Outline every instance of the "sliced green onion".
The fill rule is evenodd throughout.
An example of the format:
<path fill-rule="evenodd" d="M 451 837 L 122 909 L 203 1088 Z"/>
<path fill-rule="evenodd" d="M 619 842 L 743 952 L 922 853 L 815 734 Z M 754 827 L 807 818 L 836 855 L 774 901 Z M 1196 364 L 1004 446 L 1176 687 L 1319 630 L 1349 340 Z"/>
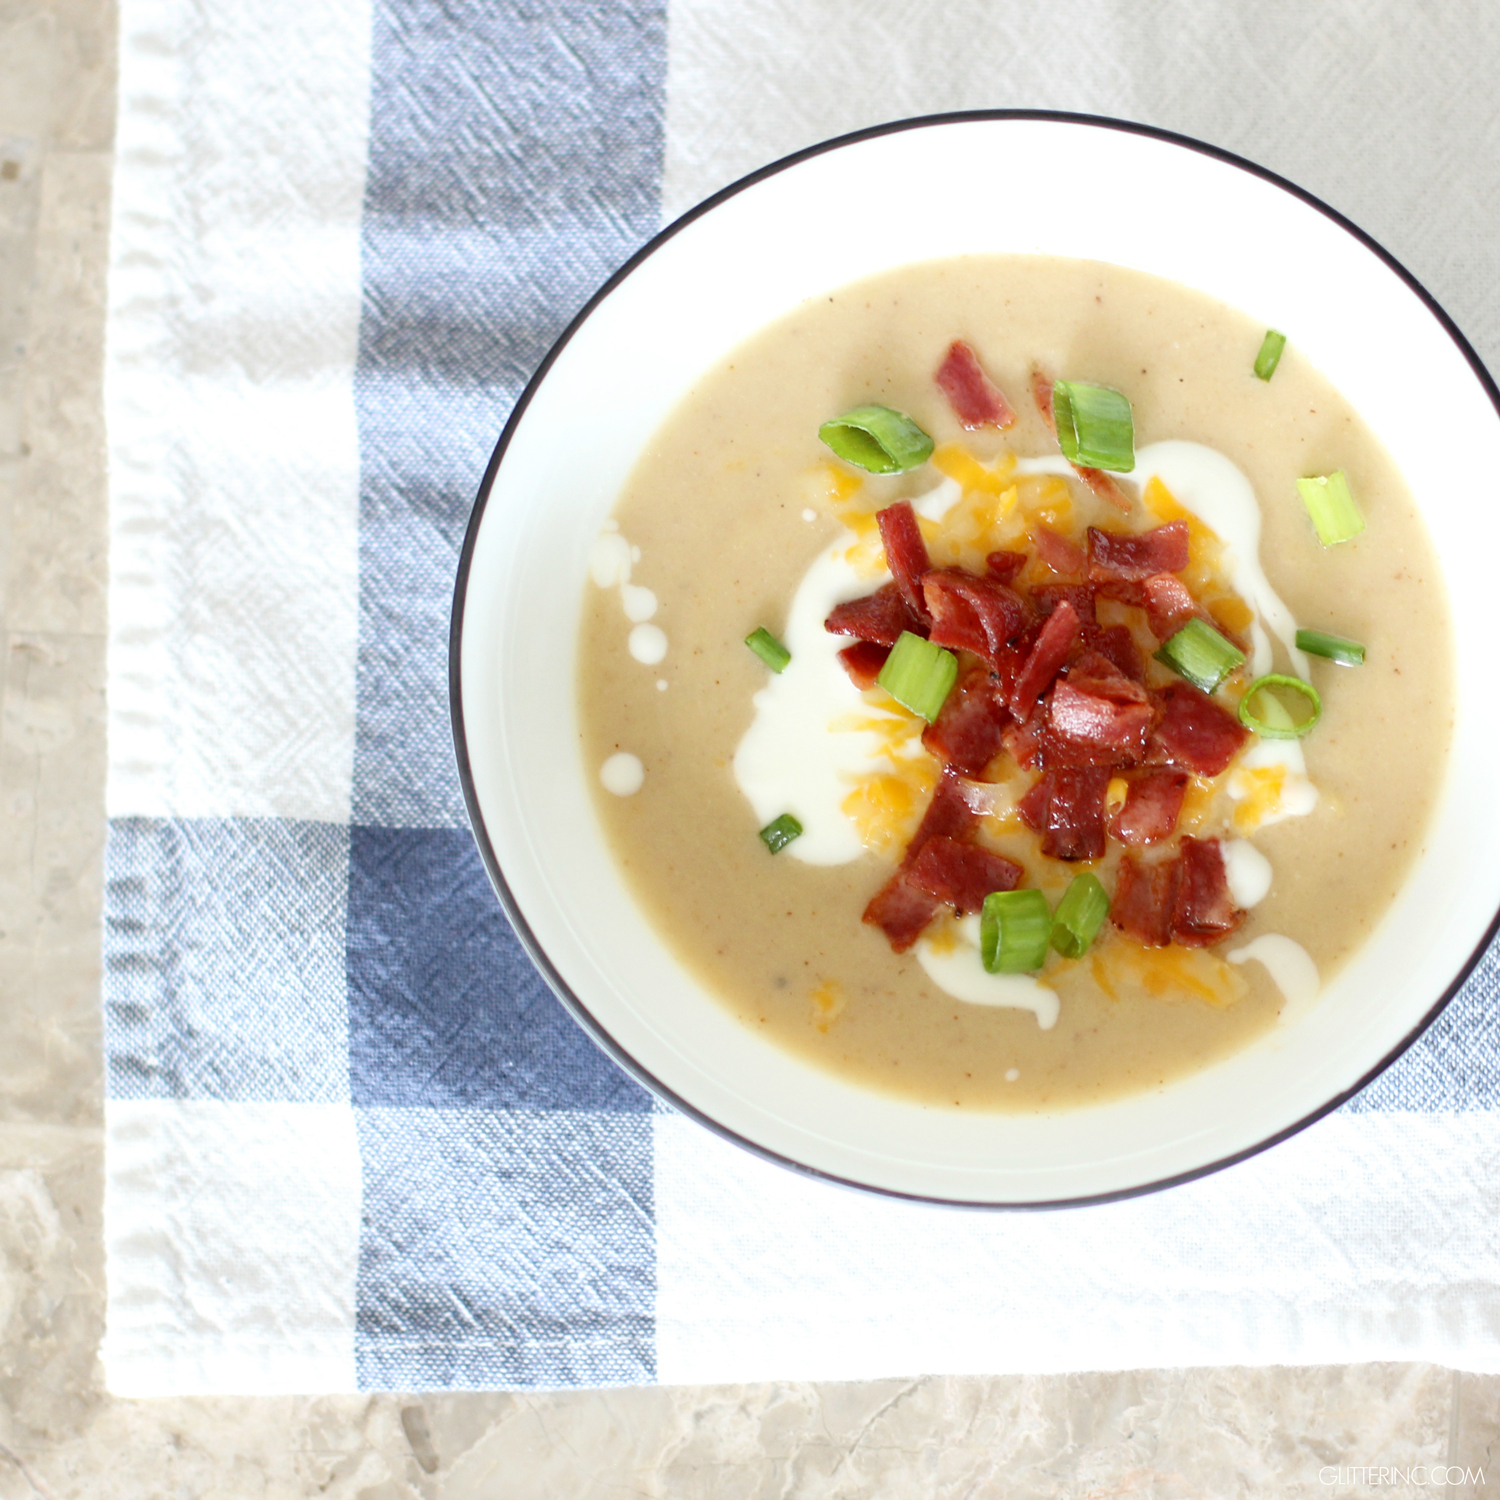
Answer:
<path fill-rule="evenodd" d="M 759 836 L 772 854 L 776 854 L 804 832 L 803 827 L 797 819 L 789 813 L 784 813 L 761 830 Z"/>
<path fill-rule="evenodd" d="M 1046 897 L 1041 891 L 1032 888 L 989 893 L 985 898 L 981 912 L 981 954 L 984 967 L 988 973 L 1025 973 L 1040 969 L 1046 959 L 1053 918 Z"/>
<path fill-rule="evenodd" d="M 784 645 L 765 628 L 761 626 L 745 639 L 745 643 L 773 672 L 780 673 L 791 660 L 791 654 Z"/>
<path fill-rule="evenodd" d="M 1286 343 L 1285 334 L 1271 328 L 1266 333 L 1254 363 L 1254 374 L 1263 381 L 1269 382 L 1275 372 Z"/>
<path fill-rule="evenodd" d="M 1251 683 L 1240 703 L 1238 713 L 1241 723 L 1265 739 L 1290 739 L 1303 737 L 1313 729 L 1321 717 L 1322 705 L 1320 696 L 1312 686 L 1298 678 L 1279 674 L 1267 674 Z M 1310 707 L 1309 716 L 1299 722 L 1293 718 L 1291 711 L 1281 699 L 1275 696 L 1276 691 L 1292 692 L 1306 699 Z M 1251 707 L 1258 696 L 1261 700 L 1258 707 Z"/>
<path fill-rule="evenodd" d="M 1214 693 L 1229 674 L 1246 660 L 1244 653 L 1200 618 L 1194 617 L 1154 653 L 1154 657 L 1205 693 Z"/>
<path fill-rule="evenodd" d="M 1312 630 L 1300 629 L 1296 633 L 1295 641 L 1297 648 L 1309 654 L 1329 659 L 1340 664 L 1354 666 L 1363 665 L 1365 658 L 1365 648 L 1363 644 L 1340 636 Z"/>
<path fill-rule="evenodd" d="M 870 472 L 889 473 L 905 471 L 924 463 L 933 451 L 934 441 L 906 415 L 886 406 L 873 404 L 858 407 L 822 425 L 818 436 L 839 457 Z"/>
<path fill-rule="evenodd" d="M 1352 539 L 1365 529 L 1365 523 L 1351 494 L 1345 474 L 1341 469 L 1330 475 L 1298 478 L 1297 487 L 1322 545 L 1328 547 Z"/>
<path fill-rule="evenodd" d="M 1096 937 L 1109 911 L 1110 899 L 1098 878 L 1091 873 L 1085 872 L 1074 877 L 1058 906 L 1054 918 L 1050 937 L 1052 946 L 1066 958 L 1077 959 L 1085 953 Z"/>
<path fill-rule="evenodd" d="M 903 632 L 877 676 L 878 685 L 905 707 L 931 722 L 935 720 L 956 680 L 959 665 L 955 655 L 910 632 Z"/>
<path fill-rule="evenodd" d="M 1131 472 L 1135 467 L 1132 412 L 1128 398 L 1112 388 L 1082 382 L 1058 381 L 1053 390 L 1053 409 L 1058 441 L 1066 458 L 1073 464 L 1117 472 Z"/>

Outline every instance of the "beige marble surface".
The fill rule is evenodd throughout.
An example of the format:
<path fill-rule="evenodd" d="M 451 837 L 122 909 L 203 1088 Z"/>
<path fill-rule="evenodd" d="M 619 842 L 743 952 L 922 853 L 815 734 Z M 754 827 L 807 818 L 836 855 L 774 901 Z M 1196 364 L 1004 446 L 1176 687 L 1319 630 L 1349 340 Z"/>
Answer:
<path fill-rule="evenodd" d="M 1427 1485 L 1454 1496 L 1500 1489 L 1500 1381 L 1421 1366 L 1206 1370 L 567 1393 L 120 1401 L 103 1392 L 96 1355 L 102 1320 L 99 943 L 104 757 L 103 695 L 106 543 L 101 366 L 113 103 L 113 10 L 109 0 L 0 0 L 0 772 L 0 1499 L 304 1497 L 399 1500 L 403 1497 L 911 1497 L 1375 1495 L 1412 1488 L 1364 1466 L 1460 1465 L 1494 1472 L 1486 1484 Z"/>

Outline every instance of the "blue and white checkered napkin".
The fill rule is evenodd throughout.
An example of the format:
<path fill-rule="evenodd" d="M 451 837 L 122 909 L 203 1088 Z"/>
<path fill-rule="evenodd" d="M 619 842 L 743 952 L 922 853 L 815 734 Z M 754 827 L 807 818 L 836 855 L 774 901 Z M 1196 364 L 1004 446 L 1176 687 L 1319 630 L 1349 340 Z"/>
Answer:
<path fill-rule="evenodd" d="M 1304 32 L 1222 3 L 1192 10 L 1135 0 L 1059 0 L 1046 32 L 982 0 L 916 7 L 893 0 L 644 0 L 547 8 L 506 0 L 124 0 L 107 388 L 111 478 L 110 828 L 106 907 L 108 1379 L 128 1393 L 673 1382 L 1234 1362 L 1417 1358 L 1500 1369 L 1500 1110 L 1494 960 L 1409 1056 L 1353 1106 L 1272 1152 L 1205 1181 L 1144 1200 L 1068 1213 L 990 1218 L 865 1199 L 770 1168 L 658 1108 L 583 1037 L 528 966 L 487 886 L 466 825 L 446 731 L 445 626 L 457 549 L 485 457 L 524 381 L 589 291 L 669 216 L 741 171 L 810 140 L 880 118 L 962 106 L 1043 105 L 1142 116 L 1245 150 L 1326 193 L 1428 273 L 1482 347 L 1498 332 L 1496 239 L 1472 205 L 1500 201 L 1496 117 L 1462 118 L 1495 41 L 1495 14 L 1477 2 L 1445 51 L 1402 0 Z M 1273 68 L 1306 97 L 1263 98 Z"/>

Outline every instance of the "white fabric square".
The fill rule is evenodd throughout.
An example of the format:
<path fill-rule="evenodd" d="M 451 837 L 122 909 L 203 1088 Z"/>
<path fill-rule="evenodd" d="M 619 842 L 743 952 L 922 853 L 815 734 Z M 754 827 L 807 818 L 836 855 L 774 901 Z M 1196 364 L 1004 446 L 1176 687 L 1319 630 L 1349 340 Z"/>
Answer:
<path fill-rule="evenodd" d="M 109 1280 L 109 1320 L 102 1353 L 109 1388 L 117 1394 L 262 1394 L 356 1389 L 354 1341 L 360 1234 L 361 1174 L 354 1111 L 345 1105 L 113 1100 L 106 1105 L 105 1230 Z"/>

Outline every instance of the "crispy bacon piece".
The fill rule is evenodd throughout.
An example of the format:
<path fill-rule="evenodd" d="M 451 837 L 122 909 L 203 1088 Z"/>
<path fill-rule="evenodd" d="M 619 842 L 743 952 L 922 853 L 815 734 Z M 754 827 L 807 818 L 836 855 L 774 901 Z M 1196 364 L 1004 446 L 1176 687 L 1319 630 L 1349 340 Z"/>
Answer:
<path fill-rule="evenodd" d="M 1041 769 L 1046 736 L 1046 714 L 1036 714 L 1024 723 L 1010 726 L 1003 732 L 1002 739 L 1003 745 L 1019 766 L 1028 769 Z"/>
<path fill-rule="evenodd" d="M 1010 585 L 1028 561 L 1026 553 L 1004 550 L 988 553 L 986 560 L 986 567 L 990 575 L 1003 584 Z"/>
<path fill-rule="evenodd" d="M 1051 613 L 1062 600 L 1067 600 L 1073 607 L 1086 630 L 1096 625 L 1095 597 L 1096 586 L 1089 583 L 1040 585 L 1030 590 L 1032 601 L 1044 615 Z"/>
<path fill-rule="evenodd" d="M 1112 661 L 1095 651 L 1081 658 L 1064 678 L 1059 678 L 1049 693 L 1049 719 L 1052 730 L 1060 737 L 1119 753 L 1115 764 L 1133 763 L 1144 753 L 1147 733 L 1155 714 L 1146 689 L 1120 671 Z"/>
<path fill-rule="evenodd" d="M 1148 741 L 1146 763 L 1179 767 L 1205 777 L 1221 775 L 1249 736 L 1237 720 L 1204 694 L 1186 683 L 1174 683 L 1154 695 L 1161 715 Z"/>
<path fill-rule="evenodd" d="M 928 894 L 913 887 L 906 878 L 926 842 L 933 838 L 962 839 L 973 830 L 978 818 L 966 800 L 960 779 L 952 770 L 944 770 L 924 817 L 906 850 L 901 866 L 867 904 L 862 921 L 882 928 L 896 953 L 907 951 L 936 912 L 938 903 Z"/>
<path fill-rule="evenodd" d="M 830 633 L 855 637 L 860 640 L 888 647 L 893 646 L 904 630 L 925 636 L 928 626 L 910 611 L 898 585 L 894 582 L 882 586 L 870 595 L 838 604 L 825 621 L 825 629 Z"/>
<path fill-rule="evenodd" d="M 921 580 L 931 567 L 929 556 L 913 509 L 909 501 L 902 500 L 882 510 L 876 515 L 889 568 L 905 602 L 912 613 L 925 623 L 927 619 L 927 607 L 924 602 Z"/>
<path fill-rule="evenodd" d="M 909 884 L 905 870 L 898 870 L 868 903 L 863 914 L 863 922 L 882 928 L 894 952 L 902 953 L 911 947 L 937 912 L 939 903 L 932 896 Z"/>
<path fill-rule="evenodd" d="M 1001 748 L 1004 730 L 1011 721 L 1002 684 L 986 667 L 977 667 L 964 674 L 947 697 L 937 718 L 922 734 L 923 746 L 947 765 L 967 776 L 978 777 Z"/>
<path fill-rule="evenodd" d="M 954 341 L 935 375 L 935 380 L 964 426 L 970 430 L 987 424 L 1003 429 L 1014 423 L 1015 415 L 1003 394 L 987 376 L 971 347 L 965 341 Z"/>
<path fill-rule="evenodd" d="M 1164 947 L 1170 943 L 1172 935 L 1171 925 L 1179 870 L 1178 859 L 1151 864 L 1140 862 L 1127 852 L 1119 862 L 1110 910 L 1111 922 L 1129 938 L 1147 947 Z"/>
<path fill-rule="evenodd" d="M 1014 861 L 982 847 L 950 838 L 932 838 L 925 843 L 906 876 L 910 885 L 963 913 L 979 910 L 990 892 L 1014 890 L 1024 874 L 1023 868 Z"/>
<path fill-rule="evenodd" d="M 1217 629 L 1218 627 L 1196 601 L 1181 580 L 1168 572 L 1148 577 L 1143 584 L 1144 604 L 1149 628 L 1158 639 L 1164 642 L 1194 618 L 1200 618 Z"/>
<path fill-rule="evenodd" d="M 1120 534 L 1093 527 L 1088 528 L 1088 562 L 1090 577 L 1146 580 L 1154 575 L 1177 573 L 1187 566 L 1189 558 L 1189 530 L 1185 521 L 1178 520 L 1139 534 Z"/>
<path fill-rule="evenodd" d="M 1037 553 L 1042 562 L 1054 572 L 1062 576 L 1073 577 L 1083 577 L 1090 561 L 1085 550 L 1047 526 L 1038 526 L 1034 532 Z M 1089 534 L 1092 538 L 1094 529 L 1090 528 Z"/>
<path fill-rule="evenodd" d="M 1081 637 L 1081 623 L 1077 611 L 1067 599 L 1060 600 L 1046 620 L 1019 673 L 1009 696 L 1010 711 L 1019 721 L 1029 718 L 1042 694 L 1056 676 Z"/>
<path fill-rule="evenodd" d="M 1149 628 L 1159 641 L 1166 641 L 1193 618 L 1199 618 L 1234 644 L 1240 645 L 1195 599 L 1182 581 L 1172 574 L 1163 572 L 1142 580 L 1118 578 L 1098 580 L 1095 584 L 1098 596 L 1141 608 L 1145 611 Z"/>
<path fill-rule="evenodd" d="M 1171 931 L 1173 940 L 1187 946 L 1202 947 L 1217 943 L 1239 928 L 1247 913 L 1236 908 L 1229 890 L 1221 846 L 1217 839 L 1199 840 L 1186 835 L 1181 842 L 1180 869 L 1172 911 Z"/>
<path fill-rule="evenodd" d="M 1108 473 L 1098 469 L 1073 465 L 1076 473 L 1096 493 L 1123 511 L 1131 509 L 1131 502 Z M 1050 432 L 1056 433 L 1053 397 L 1054 382 L 1039 370 L 1034 370 L 1032 376 L 1033 397 Z"/>
<path fill-rule="evenodd" d="M 870 641 L 859 641 L 854 645 L 839 651 L 838 656 L 841 664 L 855 685 L 862 690 L 872 688 L 890 653 L 890 648 Z"/>
<path fill-rule="evenodd" d="M 956 568 L 929 571 L 921 581 L 926 606 L 933 622 L 929 638 L 937 645 L 970 651 L 997 665 L 1002 649 L 1028 625 L 1033 617 L 1027 603 L 1008 586 Z"/>
<path fill-rule="evenodd" d="M 1048 770 L 1017 804 L 1020 815 L 1025 823 L 1043 835 L 1042 852 L 1050 857 L 1066 860 L 1096 859 L 1104 855 L 1106 835 L 1104 802 L 1109 779 L 1108 768 Z"/>
<path fill-rule="evenodd" d="M 1129 628 L 1121 624 L 1085 633 L 1085 644 L 1087 648 L 1100 654 L 1110 661 L 1126 676 L 1139 682 L 1144 680 L 1144 663 L 1141 653 Z"/>
<path fill-rule="evenodd" d="M 1186 773 L 1167 770 L 1147 771 L 1130 781 L 1125 803 L 1109 822 L 1109 832 L 1121 842 L 1133 846 L 1157 843 L 1169 837 L 1175 830 L 1189 781 Z"/>

